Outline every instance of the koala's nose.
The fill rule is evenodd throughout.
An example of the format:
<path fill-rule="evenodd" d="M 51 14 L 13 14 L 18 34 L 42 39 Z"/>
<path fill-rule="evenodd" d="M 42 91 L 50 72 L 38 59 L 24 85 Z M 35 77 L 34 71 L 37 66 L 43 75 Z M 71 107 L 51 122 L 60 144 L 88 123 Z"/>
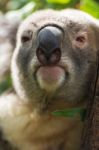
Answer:
<path fill-rule="evenodd" d="M 41 64 L 42 63 L 44 65 L 52 65 L 56 64 L 60 61 L 61 55 L 61 45 L 63 34 L 62 30 L 57 27 L 49 26 L 46 27 L 40 30 L 39 34 L 38 32 L 38 37 L 37 42 L 38 40 L 38 46 L 36 51 L 37 57 Z"/>

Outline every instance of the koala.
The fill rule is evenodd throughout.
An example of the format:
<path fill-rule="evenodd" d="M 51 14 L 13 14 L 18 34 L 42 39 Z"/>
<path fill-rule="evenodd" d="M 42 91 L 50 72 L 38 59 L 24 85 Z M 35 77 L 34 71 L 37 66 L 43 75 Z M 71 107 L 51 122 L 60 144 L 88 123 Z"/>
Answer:
<path fill-rule="evenodd" d="M 78 108 L 82 109 L 86 109 L 86 106 L 91 88 L 92 83 L 94 80 L 95 73 L 97 68 L 99 43 L 98 41 L 99 33 L 99 24 L 97 20 L 89 15 L 85 13 L 78 10 L 67 9 L 62 11 L 46 10 L 38 11 L 34 13 L 25 20 L 23 22 L 18 29 L 17 38 L 16 48 L 15 48 L 11 62 L 11 74 L 13 85 L 15 91 L 7 94 L 2 94 L 0 98 L 0 127 L 2 134 L 2 138 L 9 142 L 13 150 L 17 149 L 18 150 L 79 150 L 81 145 L 82 139 L 82 133 L 84 122 L 79 118 L 79 113 L 74 117 L 53 114 L 53 112 L 59 110 L 59 111 Z"/>

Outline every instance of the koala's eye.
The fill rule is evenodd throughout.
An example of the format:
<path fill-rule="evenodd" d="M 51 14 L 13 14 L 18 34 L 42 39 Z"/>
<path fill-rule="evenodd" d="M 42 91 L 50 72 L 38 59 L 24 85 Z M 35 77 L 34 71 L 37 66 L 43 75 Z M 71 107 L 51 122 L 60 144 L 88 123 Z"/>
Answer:
<path fill-rule="evenodd" d="M 76 37 L 76 41 L 80 43 L 84 43 L 86 39 L 85 38 L 85 37 L 81 35 L 81 36 Z"/>
<path fill-rule="evenodd" d="M 32 38 L 33 32 L 29 30 L 30 31 L 25 31 L 22 36 L 21 39 L 22 43 L 25 43 L 31 40 Z"/>
<path fill-rule="evenodd" d="M 73 44 L 75 47 L 82 48 L 86 47 L 88 44 L 88 40 L 87 33 L 81 33 L 77 35 L 76 34 L 74 41 L 73 39 Z"/>

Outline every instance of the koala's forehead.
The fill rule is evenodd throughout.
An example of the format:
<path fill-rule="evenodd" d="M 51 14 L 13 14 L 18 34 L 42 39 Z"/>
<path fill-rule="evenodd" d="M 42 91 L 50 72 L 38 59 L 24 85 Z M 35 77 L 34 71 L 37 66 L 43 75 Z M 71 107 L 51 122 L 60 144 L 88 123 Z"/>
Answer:
<path fill-rule="evenodd" d="M 54 24 L 59 25 L 63 27 L 63 18 L 60 18 L 59 13 L 58 11 L 50 10 L 44 10 L 42 11 L 38 11 L 34 13 L 25 20 L 21 25 L 19 29 L 19 31 L 20 33 L 24 31 L 24 30 L 31 29 L 35 30 L 36 29 L 34 28 L 39 29 L 47 25 L 51 25 Z"/>
<path fill-rule="evenodd" d="M 62 27 L 64 30 L 67 26 L 68 27 L 72 29 L 78 28 L 79 29 L 85 29 L 83 28 L 87 29 L 93 21 L 95 19 L 89 15 L 86 14 L 86 13 L 76 10 L 70 9 L 66 9 L 68 10 L 59 11 L 49 10 L 45 10 L 36 12 L 26 19 L 22 24 L 19 29 L 19 33 L 21 34 L 24 30 L 27 30 L 32 29 L 33 30 L 42 28 L 43 26 L 50 25 L 54 25 Z"/>

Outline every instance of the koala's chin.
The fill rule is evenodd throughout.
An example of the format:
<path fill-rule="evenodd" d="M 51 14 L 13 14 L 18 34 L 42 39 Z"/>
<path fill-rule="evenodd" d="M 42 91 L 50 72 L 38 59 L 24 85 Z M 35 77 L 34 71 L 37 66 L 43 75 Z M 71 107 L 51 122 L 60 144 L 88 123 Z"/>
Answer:
<path fill-rule="evenodd" d="M 65 75 L 65 71 L 62 67 L 58 66 L 44 66 L 40 67 L 37 71 L 36 76 L 37 77 L 37 81 L 41 89 L 43 89 L 48 92 L 53 92 L 59 88 L 64 84 L 66 73 Z"/>

